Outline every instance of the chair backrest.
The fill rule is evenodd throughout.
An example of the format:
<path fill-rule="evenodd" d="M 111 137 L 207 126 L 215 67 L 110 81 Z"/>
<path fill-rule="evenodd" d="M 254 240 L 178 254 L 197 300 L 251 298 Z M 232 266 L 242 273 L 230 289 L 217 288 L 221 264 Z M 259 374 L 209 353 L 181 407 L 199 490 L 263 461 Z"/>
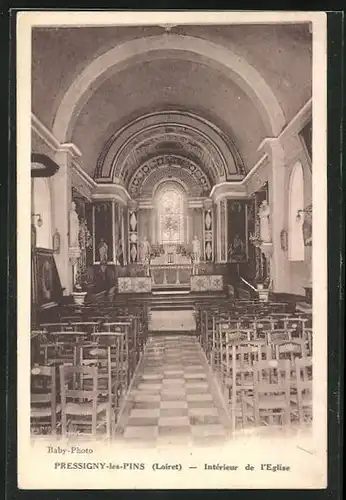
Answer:
<path fill-rule="evenodd" d="M 312 361 L 312 357 L 306 357 L 304 358 L 298 358 L 295 360 L 296 370 L 296 375 L 297 393 L 301 393 L 306 390 L 312 391 L 312 382 L 313 376 L 312 369 L 313 371 Z"/>
<path fill-rule="evenodd" d="M 52 407 L 52 411 L 55 411 L 57 393 L 56 386 L 56 368 L 51 366 L 42 366 L 38 365 L 32 367 L 31 372 L 31 404 L 40 405 L 38 404 L 50 403 Z"/>
<path fill-rule="evenodd" d="M 283 322 L 284 328 L 288 328 L 293 330 L 296 332 L 296 336 L 298 334 L 302 334 L 303 331 L 305 326 L 308 322 L 308 319 L 304 318 L 293 317 L 291 318 L 287 318 L 283 320 Z"/>
<path fill-rule="evenodd" d="M 289 358 L 292 362 L 296 357 L 302 358 L 306 357 L 306 349 L 304 341 L 300 339 L 293 339 L 291 340 L 284 340 L 279 342 L 276 346 L 277 358 Z"/>
<path fill-rule="evenodd" d="M 254 364 L 254 390 L 257 397 L 261 394 L 270 394 L 285 393 L 286 397 L 289 397 L 290 387 L 290 360 L 270 360 L 262 361 Z"/>
<path fill-rule="evenodd" d="M 223 332 L 226 338 L 227 344 L 231 345 L 234 344 L 239 344 L 243 342 L 247 342 L 251 340 L 252 333 L 252 329 L 244 329 L 239 328 L 235 329 L 225 329 Z"/>
<path fill-rule="evenodd" d="M 262 317 L 255 320 L 254 321 L 254 325 L 258 331 L 259 330 L 272 329 L 274 330 L 276 327 L 278 323 L 278 320 L 275 318 Z"/>
<path fill-rule="evenodd" d="M 86 331 L 82 331 L 71 329 L 72 330 L 68 329 L 64 330 L 58 331 L 53 331 L 49 332 L 50 337 L 52 338 L 56 338 L 60 337 L 62 339 L 68 339 L 68 338 L 72 339 L 77 339 L 89 336 L 89 333 Z"/>
<path fill-rule="evenodd" d="M 105 327 L 106 332 L 101 332 L 104 334 L 107 332 L 110 333 L 120 332 L 125 333 L 127 334 L 131 326 L 131 322 L 129 321 L 116 321 L 112 322 L 105 322 L 103 325 L 104 329 Z"/>
<path fill-rule="evenodd" d="M 59 369 L 60 371 L 60 381 L 61 403 L 63 410 L 69 401 L 78 402 L 87 400 L 96 406 L 98 398 L 98 368 L 94 366 L 76 366 L 60 365 Z M 90 378 L 92 383 L 90 385 Z M 88 383 L 85 383 L 86 379 Z"/>
<path fill-rule="evenodd" d="M 237 346 L 239 354 L 239 358 L 240 366 L 243 367 L 248 366 L 246 367 L 252 368 L 254 364 L 261 360 L 261 345 L 257 344 L 242 343 Z"/>
<path fill-rule="evenodd" d="M 294 332 L 295 330 L 287 328 L 283 328 L 279 329 L 278 328 L 274 329 L 267 329 L 265 330 L 268 344 L 269 344 L 284 340 L 291 340 Z"/>
<path fill-rule="evenodd" d="M 67 322 L 56 322 L 54 323 L 43 323 L 40 325 L 42 329 L 46 330 L 48 332 L 60 330 L 63 330 L 69 327 L 70 324 Z"/>
<path fill-rule="evenodd" d="M 80 321 L 78 322 L 71 322 L 71 327 L 76 331 L 84 331 L 90 333 L 97 331 L 100 325 L 100 321 Z"/>

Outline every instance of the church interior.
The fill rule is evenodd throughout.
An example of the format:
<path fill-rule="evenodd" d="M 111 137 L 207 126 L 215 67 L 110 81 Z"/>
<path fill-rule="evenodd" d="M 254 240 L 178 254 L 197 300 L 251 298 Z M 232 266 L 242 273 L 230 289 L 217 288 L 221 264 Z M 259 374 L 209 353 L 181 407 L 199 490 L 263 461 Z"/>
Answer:
<path fill-rule="evenodd" d="M 216 443 L 251 429 L 256 432 L 310 428 L 312 420 L 312 355 L 313 345 L 311 265 L 312 257 L 312 37 L 309 23 L 287 24 L 39 27 L 32 29 L 31 204 L 31 430 L 33 436 L 77 436 L 133 442 Z"/>

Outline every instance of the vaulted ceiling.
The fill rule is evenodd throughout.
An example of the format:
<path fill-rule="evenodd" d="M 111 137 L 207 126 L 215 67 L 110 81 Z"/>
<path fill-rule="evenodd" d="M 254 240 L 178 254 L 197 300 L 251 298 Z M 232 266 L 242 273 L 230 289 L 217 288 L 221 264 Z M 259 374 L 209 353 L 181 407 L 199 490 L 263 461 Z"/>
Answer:
<path fill-rule="evenodd" d="M 100 164 L 107 155 L 107 146 L 114 141 L 121 129 L 149 114 L 172 113 L 195 116 L 203 123 L 212 124 L 226 146 L 223 155 L 230 168 L 229 172 L 244 174 L 253 167 L 258 159 L 258 147 L 264 137 L 271 135 L 260 109 L 254 105 L 251 93 L 245 91 L 241 84 L 233 80 L 216 65 L 212 65 L 204 59 L 183 50 L 178 51 L 165 49 L 153 51 L 144 59 L 133 57 L 127 64 L 120 65 L 102 80 L 92 85 L 90 91 L 78 110 L 68 130 L 68 141 L 75 143 L 83 153 L 83 166 L 89 175 L 100 177 Z M 311 36 L 307 25 L 233 25 L 229 26 L 178 26 L 173 29 L 176 35 L 210 41 L 230 50 L 258 72 L 271 90 L 282 110 L 284 121 L 283 126 L 290 121 L 311 96 Z M 61 28 L 55 29 L 37 28 L 33 30 L 32 97 L 32 110 L 51 131 L 56 114 L 64 95 L 80 73 L 97 57 L 125 42 L 141 38 L 154 37 L 165 33 L 161 27 L 105 27 Z M 154 156 L 158 149 L 163 154 L 171 154 L 184 147 L 183 142 L 190 139 L 191 148 L 183 154 L 198 163 L 192 152 L 198 145 L 198 140 L 181 131 L 180 135 L 172 126 L 170 132 L 153 134 L 153 140 L 147 144 L 146 157 L 132 154 L 132 163 L 139 166 Z M 173 126 L 176 119 L 164 123 Z M 212 174 L 209 182 L 216 182 Z M 170 142 L 172 146 L 171 151 L 167 149 Z M 204 154 L 209 154 L 205 145 Z"/>

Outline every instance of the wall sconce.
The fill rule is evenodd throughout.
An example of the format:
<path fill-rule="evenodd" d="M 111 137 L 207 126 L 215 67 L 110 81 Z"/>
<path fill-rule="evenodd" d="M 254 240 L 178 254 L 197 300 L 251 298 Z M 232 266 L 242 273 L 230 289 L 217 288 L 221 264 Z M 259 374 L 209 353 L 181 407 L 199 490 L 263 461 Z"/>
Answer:
<path fill-rule="evenodd" d="M 43 218 L 42 220 L 41 214 L 32 214 L 31 213 L 32 217 L 37 217 L 37 225 L 38 227 L 42 227 L 43 223 Z"/>
<path fill-rule="evenodd" d="M 299 221 L 300 223 L 302 216 L 302 214 L 311 214 L 312 212 L 312 207 L 307 207 L 307 208 L 303 210 L 303 209 L 297 211 L 296 219 L 298 223 Z"/>

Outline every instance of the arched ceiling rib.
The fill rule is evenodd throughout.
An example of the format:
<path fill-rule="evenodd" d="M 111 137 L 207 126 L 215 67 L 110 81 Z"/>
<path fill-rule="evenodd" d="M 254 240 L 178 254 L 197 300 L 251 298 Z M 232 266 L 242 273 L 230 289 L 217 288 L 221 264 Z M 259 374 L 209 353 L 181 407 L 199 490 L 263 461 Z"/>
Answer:
<path fill-rule="evenodd" d="M 60 28 L 55 30 L 33 29 L 33 87 L 32 95 L 33 111 L 61 140 L 60 132 L 67 134 L 64 140 L 75 143 L 83 153 L 83 167 L 92 177 L 100 153 L 109 139 L 126 124 L 151 111 L 174 110 L 187 111 L 204 118 L 217 126 L 233 145 L 230 156 L 224 155 L 227 163 L 226 176 L 230 174 L 232 160 L 236 167 L 234 172 L 239 172 L 239 165 L 243 164 L 246 172 L 254 166 L 258 159 L 258 147 L 264 137 L 277 134 L 311 96 L 311 39 L 307 25 L 291 26 L 230 25 L 226 26 L 178 26 L 178 34 L 163 35 L 160 27 L 106 27 Z M 188 139 L 181 133 L 162 141 L 158 138 L 147 155 L 166 154 L 161 142 L 174 143 L 172 152 Z M 193 155 L 192 146 L 189 151 L 182 150 L 190 160 L 198 163 L 198 155 Z M 146 159 L 138 155 L 135 160 L 140 163 Z M 143 149 L 149 146 L 143 141 Z"/>
<path fill-rule="evenodd" d="M 219 182 L 232 179 L 239 180 L 245 175 L 244 165 L 240 156 L 234 145 L 224 133 L 212 124 L 193 114 L 174 111 L 166 111 L 146 115 L 129 124 L 108 140 L 99 157 L 94 177 L 97 182 L 118 182 L 128 188 L 130 180 L 137 170 L 154 157 L 173 154 L 190 161 L 202 169 L 212 185 Z"/>
<path fill-rule="evenodd" d="M 264 125 L 261 118 L 249 99 L 242 90 L 217 72 L 203 65 L 192 64 L 188 61 L 181 61 L 173 59 L 158 59 L 144 65 L 136 65 L 106 81 L 93 95 L 80 113 L 75 123 L 74 130 L 71 140 L 82 148 L 85 161 L 85 167 L 89 174 L 93 175 L 98 156 L 111 135 L 117 133 L 120 128 L 131 120 L 144 114 L 143 108 L 147 110 L 164 109 L 187 110 L 202 117 L 206 117 L 209 122 L 216 124 L 219 131 L 232 140 L 243 161 L 245 169 L 251 168 L 257 162 L 257 147 L 266 135 Z M 87 135 L 88 141 L 84 141 Z"/>

